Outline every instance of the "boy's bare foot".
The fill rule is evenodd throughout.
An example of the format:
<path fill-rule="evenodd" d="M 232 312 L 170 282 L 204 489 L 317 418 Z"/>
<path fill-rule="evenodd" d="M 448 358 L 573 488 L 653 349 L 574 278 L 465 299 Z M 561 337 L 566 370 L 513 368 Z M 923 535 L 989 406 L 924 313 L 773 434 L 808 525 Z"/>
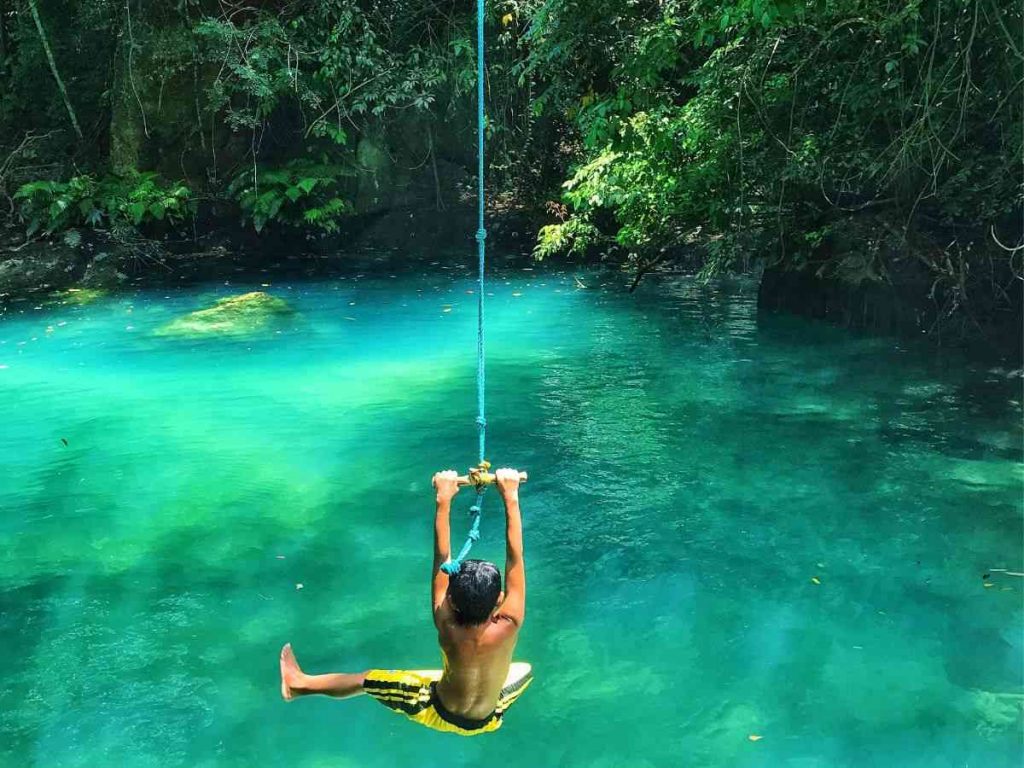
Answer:
<path fill-rule="evenodd" d="M 293 699 L 297 693 L 296 689 L 301 687 L 301 681 L 304 676 L 302 671 L 298 665 L 290 643 L 283 645 L 280 656 L 281 691 L 282 697 L 286 702 Z"/>

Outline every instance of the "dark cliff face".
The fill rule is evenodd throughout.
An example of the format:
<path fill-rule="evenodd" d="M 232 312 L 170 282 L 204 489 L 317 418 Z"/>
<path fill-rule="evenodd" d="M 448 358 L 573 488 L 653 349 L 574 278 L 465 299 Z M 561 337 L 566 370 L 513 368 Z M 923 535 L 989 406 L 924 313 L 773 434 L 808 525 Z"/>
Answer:
<path fill-rule="evenodd" d="M 951 313 L 947 295 L 935 289 L 935 279 L 922 268 L 911 267 L 886 280 L 866 281 L 854 284 L 835 277 L 820 277 L 811 270 L 791 271 L 777 267 L 768 267 L 763 272 L 758 295 L 758 307 L 760 312 L 788 312 L 872 333 L 910 337 L 927 337 L 941 345 L 969 347 L 978 352 L 1000 358 L 1015 369 L 1022 366 L 1024 284 L 1012 276 L 1009 289 L 974 307 Z"/>
<path fill-rule="evenodd" d="M 1020 369 L 1022 360 L 1024 283 L 1012 251 L 995 240 L 992 229 L 970 221 L 957 223 L 932 220 L 912 226 L 895 209 L 851 213 L 831 224 L 829 236 L 810 252 L 789 254 L 770 263 L 764 270 L 759 291 L 759 310 L 767 312 L 789 312 L 872 333 L 927 339 L 938 346 L 966 347 Z M 999 222 L 1006 233 L 1015 231 L 1017 218 L 1009 215 Z"/>

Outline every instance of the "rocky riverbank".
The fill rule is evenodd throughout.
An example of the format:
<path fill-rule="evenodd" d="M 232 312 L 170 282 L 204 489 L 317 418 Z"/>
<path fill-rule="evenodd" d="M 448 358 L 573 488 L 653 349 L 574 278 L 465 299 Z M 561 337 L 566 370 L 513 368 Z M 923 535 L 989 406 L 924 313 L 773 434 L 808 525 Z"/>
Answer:
<path fill-rule="evenodd" d="M 56 238 L 23 243 L 21 234 L 9 231 L 6 243 L 0 238 L 0 308 L 47 295 L 70 301 L 93 295 L 95 291 L 190 284 L 215 280 L 251 280 L 255 277 L 320 277 L 363 270 L 431 269 L 439 263 L 469 271 L 473 268 L 475 214 L 472 205 L 464 201 L 438 212 L 432 204 L 407 205 L 354 217 L 342 235 L 309 237 L 287 230 L 257 234 L 239 227 L 206 223 L 206 234 L 190 237 L 185 232 L 162 239 L 122 238 L 98 230 L 71 231 Z M 1006 360 L 1009 367 L 1020 369 L 1022 353 L 1022 292 L 1020 280 L 1006 270 L 1008 290 L 983 294 L 989 299 L 965 312 L 954 303 L 960 298 L 909 254 L 904 258 L 889 258 L 885 277 L 865 271 L 858 279 L 822 274 L 811 266 L 798 272 L 771 265 L 764 268 L 759 287 L 759 311 L 797 314 L 876 334 L 926 338 L 941 346 L 971 346 Z M 522 211 L 493 211 L 488 220 L 492 264 L 530 263 L 537 222 Z M 623 275 L 624 290 L 631 276 Z"/>
<path fill-rule="evenodd" d="M 77 230 L 51 238 L 24 243 L 22 233 L 10 231 L 5 242 L 0 238 L 0 305 L 75 288 L 113 290 L 133 287 L 183 285 L 205 281 L 267 275 L 323 276 L 371 266 L 389 268 L 441 261 L 473 266 L 475 214 L 469 205 L 438 211 L 430 207 L 409 206 L 354 217 L 342 235 L 309 237 L 293 231 L 271 232 L 260 235 L 234 226 L 211 227 L 205 234 L 190 238 L 188 231 L 162 239 L 120 238 L 103 231 Z M 491 215 L 488 222 L 493 258 L 501 260 L 528 260 L 536 227 L 522 213 L 506 212 Z"/>

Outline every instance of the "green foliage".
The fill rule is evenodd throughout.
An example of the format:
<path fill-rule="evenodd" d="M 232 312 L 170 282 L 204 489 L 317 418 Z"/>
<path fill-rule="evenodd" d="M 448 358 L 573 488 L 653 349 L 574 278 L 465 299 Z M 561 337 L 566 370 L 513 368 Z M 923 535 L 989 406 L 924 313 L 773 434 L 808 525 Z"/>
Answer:
<path fill-rule="evenodd" d="M 316 0 L 310 3 L 203 19 L 195 28 L 207 59 L 216 63 L 220 71 L 209 91 L 210 108 L 225 115 L 226 122 L 236 130 L 258 128 L 282 106 L 294 106 L 304 112 L 306 137 L 319 137 L 344 144 L 343 125 L 381 118 L 389 112 L 401 109 L 428 110 L 434 103 L 443 86 L 456 94 L 466 87 L 466 72 L 471 73 L 471 51 L 454 32 L 449 16 L 439 8 L 427 9 L 416 3 L 365 4 L 350 0 Z"/>
<path fill-rule="evenodd" d="M 1021 30 L 1022 10 L 1000 2 L 843 0 L 826 4 L 780 0 L 625 2 L 614 0 L 541 0 L 519 4 L 532 18 L 529 51 L 521 63 L 522 76 L 548 84 L 538 100 L 540 111 L 570 119 L 581 144 L 561 197 L 572 215 L 542 230 L 537 254 L 599 247 L 652 256 L 687 243 L 698 226 L 713 239 L 708 270 L 728 269 L 751 250 L 771 254 L 793 266 L 822 258 L 838 230 L 867 211 L 883 216 L 905 240 L 919 230 L 969 226 L 981 231 L 1013 215 L 1024 199 L 1017 177 L 1006 170 L 1022 160 L 1021 52 L 1010 30 Z"/>
<path fill-rule="evenodd" d="M 599 230 L 583 217 L 577 216 L 567 221 L 546 225 L 539 230 L 535 254 L 539 258 L 564 254 L 584 254 L 589 250 L 600 244 L 601 240 Z"/>
<path fill-rule="evenodd" d="M 89 135 L 85 142 L 79 140 L 68 121 L 68 115 L 47 60 L 27 2 L 7 0 L 0 3 L 0 90 L 0 155 L 27 134 L 45 136 L 45 163 L 60 161 L 68 151 L 77 150 L 78 161 L 90 164 L 101 157 L 102 144 Z M 59 71 L 63 74 L 73 107 L 83 128 L 104 123 L 112 55 L 117 40 L 111 29 L 123 3 L 118 0 L 39 0 L 36 4 Z"/>
<path fill-rule="evenodd" d="M 337 232 L 343 218 L 352 213 L 353 207 L 346 194 L 347 181 L 356 174 L 350 165 L 330 162 L 326 154 L 317 161 L 306 159 L 293 160 L 282 166 L 245 171 L 237 177 L 228 188 L 228 194 L 240 204 L 244 217 L 259 233 L 270 223 L 278 222 L 298 227 L 316 228 L 328 232 Z"/>
<path fill-rule="evenodd" d="M 56 63 L 70 85 L 70 100 L 87 134 L 81 141 L 67 128 L 68 117 L 26 3 L 19 0 L 0 9 L 0 163 L 26 135 L 46 137 L 36 143 L 46 162 L 34 174 L 57 178 L 82 175 L 96 177 L 134 167 L 207 182 L 212 198 L 226 191 L 221 169 L 254 165 L 284 165 L 291 159 L 356 147 L 360 135 L 401 117 L 396 134 L 415 124 L 421 134 L 407 152 L 421 157 L 434 142 L 422 135 L 422 125 L 438 121 L 467 94 L 475 81 L 470 9 L 415 2 L 369 3 L 359 0 L 311 0 L 302 4 L 258 3 L 232 9 L 211 0 L 176 0 L 172 3 L 126 3 L 119 0 L 49 0 L 39 4 Z M 309 216 L 328 226 L 337 219 L 342 204 L 325 200 L 323 206 L 310 206 Z"/>
<path fill-rule="evenodd" d="M 501 209 L 549 207 L 556 217 L 538 233 L 537 255 L 599 254 L 647 269 L 659 260 L 699 249 L 706 273 L 746 266 L 751 254 L 852 281 L 885 279 L 890 262 L 911 251 L 961 297 L 989 271 L 971 242 L 999 237 L 1009 244 L 994 260 L 1017 246 L 1023 193 L 1019 180 L 1024 132 L 1022 8 L 1004 0 L 490 0 L 486 6 L 488 184 Z M 187 214 L 193 197 L 149 176 L 113 181 L 109 169 L 144 168 L 195 181 L 210 198 L 235 200 L 257 231 L 274 224 L 338 232 L 355 199 L 354 162 L 362 138 L 403 177 L 433 172 L 435 202 L 452 186 L 445 164 L 472 169 L 475 63 L 473 3 L 346 0 L 243 4 L 206 0 L 130 4 L 117 0 L 50 0 L 38 4 L 56 65 L 51 67 L 24 0 L 0 10 L 0 195 L 29 178 L 75 178 L 25 185 L 16 207 L 32 231 L 81 226 L 138 226 Z M 71 105 L 62 102 L 52 69 L 63 71 Z M 86 139 L 67 129 L 70 108 L 77 113 Z M 990 287 L 1007 295 L 1012 281 Z"/>
<path fill-rule="evenodd" d="M 75 176 L 66 182 L 36 181 L 22 185 L 14 195 L 19 214 L 30 236 L 40 231 L 50 234 L 76 227 L 109 228 L 138 228 L 154 222 L 177 222 L 195 210 L 195 202 L 188 187 L 180 183 L 167 183 L 154 173 L 142 173 L 124 177 L 109 176 L 99 180 L 89 175 Z"/>

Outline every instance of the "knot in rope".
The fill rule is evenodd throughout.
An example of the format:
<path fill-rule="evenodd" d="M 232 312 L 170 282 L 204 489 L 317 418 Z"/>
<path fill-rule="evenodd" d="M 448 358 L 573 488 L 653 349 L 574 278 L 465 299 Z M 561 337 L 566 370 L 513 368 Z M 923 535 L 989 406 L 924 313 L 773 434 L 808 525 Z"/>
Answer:
<path fill-rule="evenodd" d="M 475 239 L 479 242 L 483 242 L 487 237 L 487 231 L 483 228 L 481 228 L 476 231 L 475 235 Z"/>
<path fill-rule="evenodd" d="M 477 426 L 481 428 L 485 428 L 487 424 L 486 418 L 481 415 L 476 417 L 475 422 Z"/>

